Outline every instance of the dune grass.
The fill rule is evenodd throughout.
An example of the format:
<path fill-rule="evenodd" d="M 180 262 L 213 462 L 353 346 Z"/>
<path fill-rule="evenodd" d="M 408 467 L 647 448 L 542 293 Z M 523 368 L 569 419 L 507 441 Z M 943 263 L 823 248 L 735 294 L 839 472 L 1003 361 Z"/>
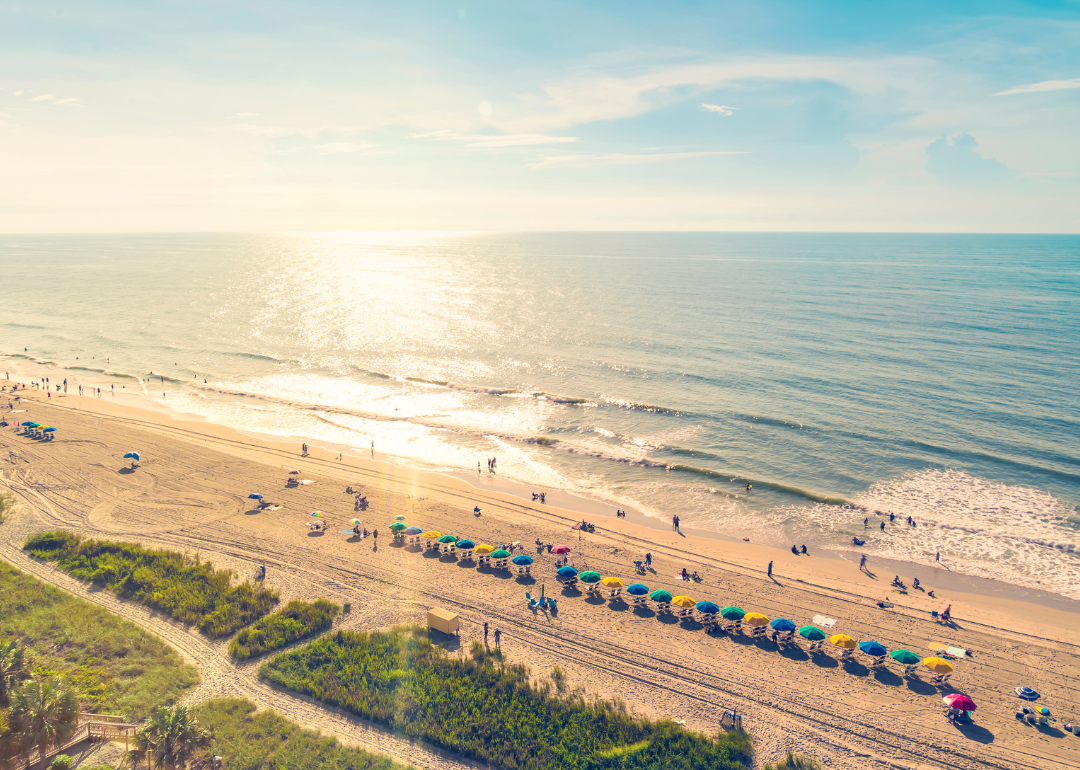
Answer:
<path fill-rule="evenodd" d="M 359 748 L 341 746 L 333 737 L 325 737 L 301 727 L 272 711 L 257 712 L 254 704 L 244 699 L 228 698 L 208 701 L 195 709 L 201 725 L 213 726 L 213 736 L 209 754 L 223 757 L 223 766 L 233 770 L 251 770 L 299 768 L 306 770 L 409 770 L 410 766 L 401 765 L 384 756 L 373 754 Z"/>
<path fill-rule="evenodd" d="M 402 627 L 386 632 L 339 632 L 325 636 L 300 649 L 282 654 L 262 666 L 259 675 L 272 683 L 345 710 L 406 735 L 505 770 L 637 770 L 667 768 L 674 770 L 743 770 L 752 759 L 749 738 L 743 733 L 722 734 L 715 739 L 687 731 L 670 722 L 654 722 L 629 715 L 622 705 L 599 700 L 589 701 L 579 694 L 553 695 L 550 681 L 534 686 L 524 665 L 507 665 L 477 645 L 470 660 L 452 656 L 430 643 L 424 628 Z"/>
<path fill-rule="evenodd" d="M 11 512 L 14 505 L 14 497 L 10 493 L 4 492 L 0 494 L 0 523 L 3 523 Z"/>
<path fill-rule="evenodd" d="M 784 760 L 774 767 L 770 764 L 765 765 L 763 770 L 822 770 L 821 765 L 813 759 L 801 754 L 797 755 L 792 752 L 788 752 Z"/>
<path fill-rule="evenodd" d="M 195 668 L 183 662 L 177 652 L 155 636 L 99 607 L 47 585 L 0 561 L 0 637 L 17 639 L 29 649 L 35 674 L 62 676 L 76 692 L 83 708 L 91 712 L 121 714 L 132 719 L 142 718 L 157 706 L 176 702 L 184 691 L 199 682 Z"/>
<path fill-rule="evenodd" d="M 181 622 L 198 626 L 200 631 L 211 637 L 227 636 L 267 614 L 278 600 L 277 593 L 246 582 L 232 586 L 233 573 L 229 570 L 219 570 L 179 552 L 151 549 L 133 544 L 82 539 L 73 533 L 58 531 L 32 536 L 24 546 L 34 557 L 56 562 L 60 569 L 79 579 L 92 582 L 125 598 L 133 599 L 165 613 Z"/>
<path fill-rule="evenodd" d="M 334 618 L 341 610 L 340 606 L 324 599 L 311 602 L 293 600 L 283 609 L 260 619 L 250 626 L 240 630 L 230 643 L 230 655 L 236 660 L 246 660 L 281 648 L 291 643 L 314 635 L 331 627 Z"/>

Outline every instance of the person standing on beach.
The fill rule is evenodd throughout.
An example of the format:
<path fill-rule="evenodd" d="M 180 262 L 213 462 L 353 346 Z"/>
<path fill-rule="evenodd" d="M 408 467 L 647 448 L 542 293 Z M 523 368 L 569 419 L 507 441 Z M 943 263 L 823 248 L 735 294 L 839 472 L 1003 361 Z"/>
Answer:
<path fill-rule="evenodd" d="M 495 644 L 496 649 L 501 649 L 501 638 L 502 634 L 501 630 L 497 628 L 494 632 L 494 636 Z"/>
<path fill-rule="evenodd" d="M 884 532 L 885 530 L 885 522 L 883 521 L 881 522 L 880 523 L 880 531 Z"/>
<path fill-rule="evenodd" d="M 645 558 L 645 562 L 647 567 L 651 568 L 651 562 L 652 560 L 651 553 L 647 553 Z"/>
<path fill-rule="evenodd" d="M 677 515 L 674 515 L 672 521 L 673 527 L 673 531 L 677 530 L 678 524 L 678 519 Z"/>
<path fill-rule="evenodd" d="M 768 565 L 767 572 L 767 576 L 771 578 L 772 577 L 773 563 L 771 560 Z"/>
<path fill-rule="evenodd" d="M 488 622 L 484 622 L 483 626 L 484 634 L 484 643 L 486 647 L 488 644 L 488 640 L 489 626 Z"/>

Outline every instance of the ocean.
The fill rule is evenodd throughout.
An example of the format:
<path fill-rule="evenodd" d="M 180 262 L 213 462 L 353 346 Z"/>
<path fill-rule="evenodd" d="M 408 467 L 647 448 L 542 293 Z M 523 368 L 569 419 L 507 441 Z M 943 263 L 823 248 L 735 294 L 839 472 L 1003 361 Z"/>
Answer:
<path fill-rule="evenodd" d="M 632 233 L 298 233 L 292 234 L 0 235 L 0 351 L 8 376 L 112 389 L 243 430 L 357 447 L 435 470 L 467 471 L 494 455 L 499 475 L 538 490 L 566 490 L 667 521 L 677 513 L 685 526 L 787 547 L 795 543 L 850 556 L 852 536 L 864 537 L 869 555 L 933 565 L 937 556 L 952 570 L 1080 598 L 1080 236 Z"/>

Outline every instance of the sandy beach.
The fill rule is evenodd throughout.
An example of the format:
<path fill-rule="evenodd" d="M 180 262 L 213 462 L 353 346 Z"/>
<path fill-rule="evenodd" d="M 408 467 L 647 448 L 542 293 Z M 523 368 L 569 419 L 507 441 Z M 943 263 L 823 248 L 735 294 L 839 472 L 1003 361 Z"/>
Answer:
<path fill-rule="evenodd" d="M 462 648 L 483 635 L 483 622 L 502 630 L 504 654 L 543 675 L 558 664 L 567 672 L 572 685 L 603 697 L 623 699 L 639 714 L 682 721 L 691 729 L 715 733 L 724 710 L 738 709 L 764 763 L 795 749 L 819 757 L 829 768 L 1080 768 L 1080 740 L 1059 727 L 1079 718 L 1080 645 L 1075 644 L 1076 602 L 924 568 L 901 575 L 907 583 L 916 575 L 937 598 L 912 590 L 900 595 L 888 584 L 901 565 L 870 563 L 867 575 L 851 560 L 794 555 L 787 551 L 693 532 L 677 533 L 637 516 L 621 520 L 557 506 L 574 500 L 552 496 L 546 506 L 494 487 L 374 459 L 317 447 L 301 459 L 298 444 L 258 439 L 226 428 L 98 399 L 27 393 L 8 420 L 31 420 L 59 427 L 51 442 L 0 430 L 0 486 L 16 495 L 20 508 L 0 529 L 0 557 L 49 581 L 103 603 L 159 634 L 200 667 L 205 682 L 191 698 L 241 693 L 296 720 L 426 767 L 458 767 L 468 763 L 399 741 L 366 724 L 267 688 L 256 681 L 257 664 L 231 664 L 224 648 L 115 598 L 97 596 L 47 565 L 34 563 L 19 550 L 28 534 L 55 529 L 188 551 L 246 577 L 261 563 L 282 599 L 324 597 L 352 605 L 341 626 L 366 629 L 422 619 L 428 607 L 445 606 L 463 617 Z M 659 588 L 806 624 L 817 614 L 837 619 L 835 631 L 929 656 L 932 642 L 971 650 L 946 686 L 933 686 L 928 672 L 905 678 L 896 664 L 874 671 L 863 654 L 847 661 L 742 636 L 709 636 L 695 624 L 670 623 L 623 605 L 562 593 L 554 581 L 554 557 L 532 547 L 535 540 L 572 546 L 571 564 Z M 399 512 L 412 524 L 496 545 L 518 541 L 536 558 L 533 583 L 395 546 L 386 527 Z M 1041 731 L 1018 722 L 1013 688 L 1032 686 L 1061 721 Z M 978 703 L 974 725 L 958 729 L 944 718 L 941 697 L 958 690 Z M 542 589 L 561 598 L 557 615 L 528 610 L 524 594 Z M 378 544 L 340 534 L 354 516 L 379 533 Z M 328 532 L 310 532 L 308 511 L 327 511 Z M 346 485 L 364 491 L 371 505 L 355 514 Z M 933 621 L 929 613 L 951 604 L 955 624 L 948 628 Z M 246 496 L 257 491 L 281 508 L 255 511 Z M 140 469 L 127 473 L 121 455 L 134 449 L 143 455 Z M 632 562 L 651 552 L 653 571 L 636 577 Z M 296 468 L 310 484 L 285 487 L 286 473 Z M 703 576 L 702 584 L 681 582 L 677 576 L 684 567 Z M 594 535 L 571 529 L 583 516 L 598 525 Z M 887 598 L 894 606 L 883 610 L 874 603 Z"/>

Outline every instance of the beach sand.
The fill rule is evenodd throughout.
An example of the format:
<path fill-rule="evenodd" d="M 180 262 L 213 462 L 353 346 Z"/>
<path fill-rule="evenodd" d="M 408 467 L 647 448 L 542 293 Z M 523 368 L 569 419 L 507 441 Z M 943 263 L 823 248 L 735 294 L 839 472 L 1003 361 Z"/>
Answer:
<path fill-rule="evenodd" d="M 462 615 L 461 654 L 481 635 L 483 621 L 503 630 L 503 654 L 545 677 L 558 664 L 573 686 L 607 698 L 621 698 L 638 714 L 684 721 L 690 729 L 715 733 L 724 710 L 737 710 L 755 741 L 759 762 L 774 761 L 790 749 L 818 756 L 829 768 L 1080 768 L 1080 739 L 1059 729 L 1064 721 L 1080 720 L 1076 603 L 922 568 L 916 573 L 937 599 L 914 590 L 900 595 L 888 585 L 898 566 L 869 563 L 874 576 L 860 573 L 856 562 L 802 555 L 745 542 L 672 531 L 651 521 L 584 515 L 599 526 L 595 535 L 570 529 L 583 514 L 554 505 L 570 498 L 552 495 L 544 506 L 494 487 L 379 460 L 313 447 L 310 458 L 299 457 L 299 445 L 247 436 L 230 429 L 92 398 L 29 393 L 11 419 L 32 420 L 59 427 L 56 440 L 42 441 L 0 430 L 0 485 L 14 493 L 22 505 L 0 529 L 0 556 L 44 579 L 104 604 L 162 635 L 202 669 L 204 682 L 192 699 L 239 693 L 310 726 L 425 767 L 466 767 L 469 763 L 395 738 L 365 723 L 266 687 L 256 680 L 257 664 L 233 665 L 225 648 L 137 607 L 94 592 L 20 552 L 28 534 L 53 529 L 185 550 L 248 578 L 261 563 L 282 599 L 326 597 L 352 606 L 341 627 L 372 628 L 423 620 L 428 607 L 443 606 Z M 929 672 L 905 679 L 896 663 L 876 672 L 860 652 L 847 662 L 742 636 L 709 636 L 695 624 L 668 622 L 630 607 L 563 593 L 553 580 L 555 558 L 532 547 L 535 539 L 572 545 L 571 564 L 694 597 L 808 624 L 817 613 L 838 619 L 834 631 L 929 656 L 929 643 L 942 642 L 973 650 L 946 686 L 931 685 Z M 392 545 L 388 525 L 399 512 L 412 524 L 493 544 L 520 541 L 535 558 L 533 583 Z M 1039 731 L 1015 720 L 1015 686 L 1034 686 L 1061 722 Z M 973 726 L 956 728 L 943 717 L 942 695 L 965 692 L 979 705 Z M 542 589 L 560 598 L 557 616 L 528 610 L 524 594 Z M 378 545 L 339 534 L 355 516 L 379 531 Z M 366 511 L 355 513 L 345 485 L 362 489 L 371 504 Z M 309 532 L 309 510 L 327 511 L 328 533 Z M 256 491 L 283 508 L 257 512 L 245 497 Z M 954 627 L 933 623 L 929 613 L 952 603 Z M 654 572 L 635 577 L 632 562 L 652 552 Z M 121 455 L 133 449 L 143 454 L 141 468 L 128 473 Z M 314 483 L 286 489 L 286 472 L 295 468 Z M 682 567 L 702 574 L 701 585 L 677 580 Z M 887 596 L 896 605 L 888 610 L 874 605 Z"/>

